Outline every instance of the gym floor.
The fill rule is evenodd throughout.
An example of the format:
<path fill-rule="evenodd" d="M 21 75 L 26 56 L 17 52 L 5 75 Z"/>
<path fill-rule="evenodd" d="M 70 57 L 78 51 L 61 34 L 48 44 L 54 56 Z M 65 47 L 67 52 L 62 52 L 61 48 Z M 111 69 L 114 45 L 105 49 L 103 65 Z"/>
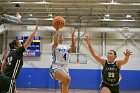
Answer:
<path fill-rule="evenodd" d="M 17 89 L 18 93 L 60 93 L 60 90 L 58 89 Z M 85 90 L 75 89 L 71 89 L 70 88 L 69 93 L 99 93 L 99 90 Z M 140 91 L 122 91 L 119 93 L 140 93 Z"/>

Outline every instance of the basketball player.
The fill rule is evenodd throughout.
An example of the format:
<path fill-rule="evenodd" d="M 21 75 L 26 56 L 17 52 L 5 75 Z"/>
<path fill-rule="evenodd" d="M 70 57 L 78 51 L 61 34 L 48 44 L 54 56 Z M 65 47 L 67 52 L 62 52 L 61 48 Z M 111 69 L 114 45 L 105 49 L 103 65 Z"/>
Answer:
<path fill-rule="evenodd" d="M 69 45 L 63 44 L 63 37 L 61 33 L 60 34 L 59 30 L 56 30 L 56 32 L 53 38 L 53 41 L 51 45 L 52 55 L 53 60 L 52 64 L 50 68 L 50 74 L 52 78 L 59 81 L 60 85 L 61 93 L 68 93 L 69 87 L 70 82 L 71 78 L 69 75 L 68 69 L 67 67 L 68 63 L 69 53 L 74 53 L 76 52 L 75 45 L 75 41 L 74 37 L 75 29 L 72 33 L 72 39 L 71 48 Z"/>
<path fill-rule="evenodd" d="M 9 53 L 9 51 L 7 50 L 3 53 L 2 58 L 0 61 L 0 74 L 1 72 L 3 67 L 2 64 L 5 63 L 5 60 Z M 3 91 L 2 92 L 0 88 L 0 93 L 7 93 Z"/>
<path fill-rule="evenodd" d="M 10 49 L 11 49 L 9 54 L 7 58 L 6 57 L 6 62 L 9 64 L 6 64 L 6 68 L 5 66 L 3 70 L 2 69 L 2 74 L 0 74 L 0 88 L 9 93 L 13 93 L 14 91 L 15 85 L 15 81 L 18 77 L 21 67 L 22 69 L 23 61 L 23 52 L 28 48 L 32 41 L 36 32 L 38 31 L 38 24 L 36 24 L 36 28 L 35 29 L 32 33 L 28 38 L 22 47 L 21 41 L 20 43 L 18 40 L 14 40 L 10 43 L 9 44 Z"/>
<path fill-rule="evenodd" d="M 96 60 L 98 62 L 103 66 L 102 77 L 103 79 L 101 85 L 101 91 L 99 92 L 104 93 L 119 93 L 119 77 L 121 80 L 120 76 L 120 72 L 121 66 L 127 63 L 129 59 L 129 56 L 133 54 L 132 53 L 130 50 L 126 49 L 126 52 L 124 52 L 124 59 L 120 60 L 115 60 L 117 56 L 116 52 L 114 50 L 110 50 L 107 54 L 107 60 L 105 59 L 103 59 L 97 55 L 91 45 L 91 41 L 89 36 L 86 36 L 86 42 L 90 51 L 92 55 Z"/>
<path fill-rule="evenodd" d="M 2 68 L 3 70 L 4 68 L 8 63 L 7 64 L 6 59 L 10 52 L 9 50 L 6 50 L 3 54 L 1 61 L 2 62 L 1 66 L 1 70 L 2 72 Z M 14 93 L 17 93 L 16 87 L 15 86 Z M 7 93 L 5 92 L 3 91 L 3 93 Z"/>

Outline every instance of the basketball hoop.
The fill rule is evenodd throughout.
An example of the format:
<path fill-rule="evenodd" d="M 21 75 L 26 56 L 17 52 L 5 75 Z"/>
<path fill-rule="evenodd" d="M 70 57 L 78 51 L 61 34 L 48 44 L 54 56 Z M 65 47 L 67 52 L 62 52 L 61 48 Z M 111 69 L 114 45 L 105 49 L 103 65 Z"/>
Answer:
<path fill-rule="evenodd" d="M 87 64 L 87 54 L 79 53 L 70 53 L 69 62 L 69 63 L 74 64 Z"/>

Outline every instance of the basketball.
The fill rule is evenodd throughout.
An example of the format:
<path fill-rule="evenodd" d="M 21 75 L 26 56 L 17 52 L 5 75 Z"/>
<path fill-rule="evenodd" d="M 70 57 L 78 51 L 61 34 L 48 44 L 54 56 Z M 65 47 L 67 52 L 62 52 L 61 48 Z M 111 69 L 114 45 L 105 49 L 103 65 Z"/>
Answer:
<path fill-rule="evenodd" d="M 65 19 L 61 16 L 56 16 L 52 21 L 52 26 L 57 30 L 58 30 L 64 27 L 65 23 Z"/>

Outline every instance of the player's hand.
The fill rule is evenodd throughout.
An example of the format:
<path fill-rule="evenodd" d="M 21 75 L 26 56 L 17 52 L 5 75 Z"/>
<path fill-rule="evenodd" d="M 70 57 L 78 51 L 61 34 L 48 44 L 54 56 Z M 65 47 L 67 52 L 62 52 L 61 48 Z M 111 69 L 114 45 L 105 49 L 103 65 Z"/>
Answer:
<path fill-rule="evenodd" d="M 56 31 L 59 31 L 60 27 L 60 22 L 58 20 L 55 24 L 55 27 Z"/>
<path fill-rule="evenodd" d="M 86 35 L 86 42 L 89 46 L 91 43 L 91 41 L 90 36 Z"/>
<path fill-rule="evenodd" d="M 125 52 L 123 52 L 125 56 L 129 56 L 132 55 L 132 52 L 129 50 L 127 48 Z"/>

